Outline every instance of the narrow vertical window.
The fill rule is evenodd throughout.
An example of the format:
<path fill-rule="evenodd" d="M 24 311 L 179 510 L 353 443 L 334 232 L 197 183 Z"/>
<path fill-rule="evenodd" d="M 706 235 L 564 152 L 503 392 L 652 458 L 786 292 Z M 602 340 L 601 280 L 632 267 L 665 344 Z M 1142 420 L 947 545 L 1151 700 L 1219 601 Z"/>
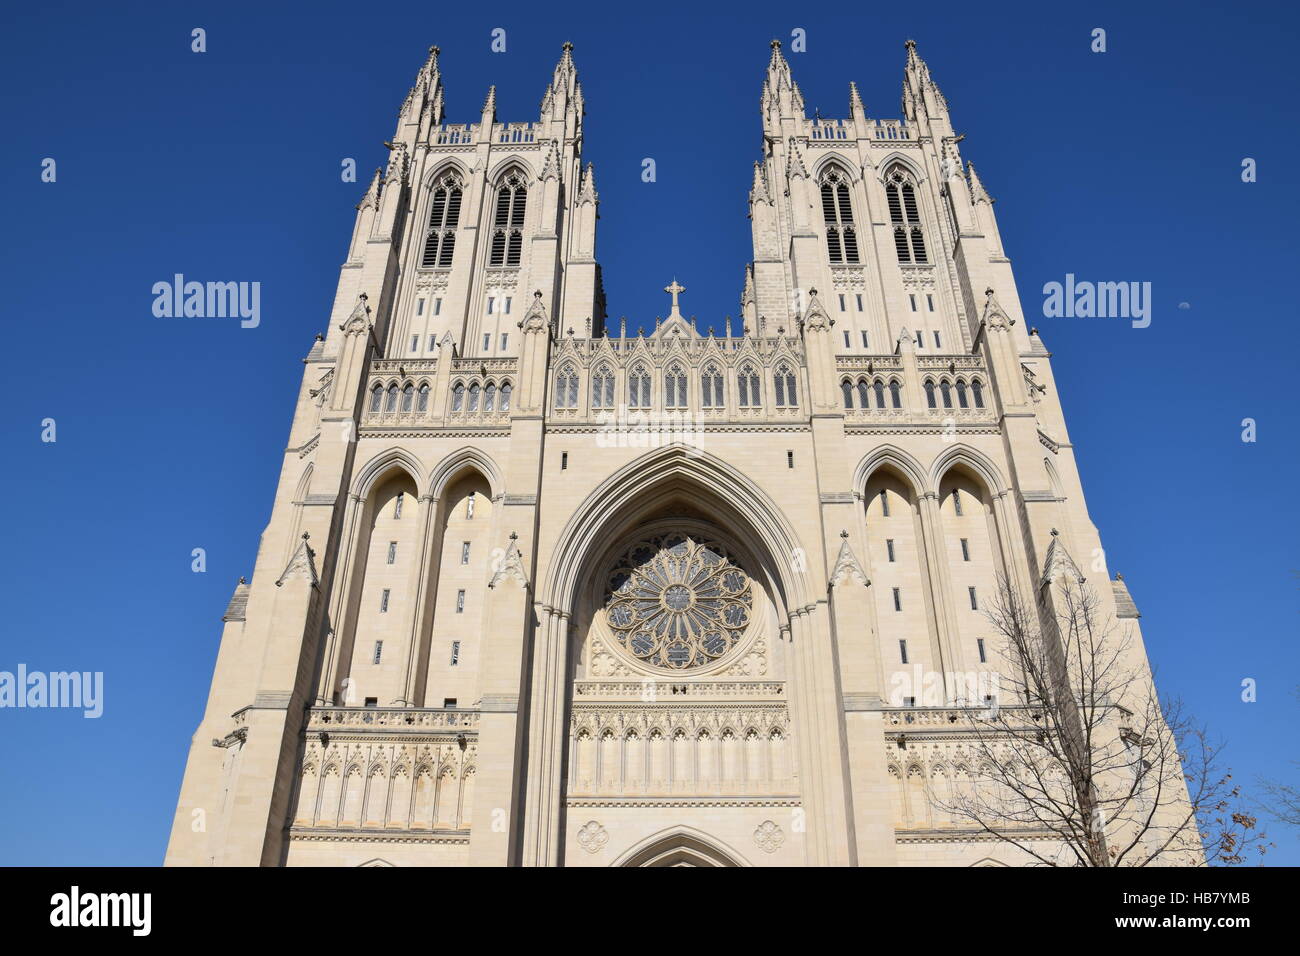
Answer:
<path fill-rule="evenodd" d="M 453 641 L 451 645 L 450 662 L 450 666 L 458 666 L 461 645 L 461 641 Z"/>
<path fill-rule="evenodd" d="M 375 642 L 373 651 L 372 664 L 377 665 L 381 663 L 382 657 L 383 641 L 381 640 Z"/>
<path fill-rule="evenodd" d="M 424 297 L 417 298 L 417 305 L 416 316 L 422 316 L 424 312 L 425 302 L 426 301 Z"/>
<path fill-rule="evenodd" d="M 489 266 L 516 266 L 520 264 L 522 247 L 522 232 L 525 216 L 527 192 L 522 174 L 516 171 L 507 175 L 498 189 L 491 236 L 489 258 Z"/>
<path fill-rule="evenodd" d="M 910 305 L 913 312 L 917 311 L 917 307 L 916 298 L 915 294 L 909 294 Z"/>
<path fill-rule="evenodd" d="M 383 589 L 381 594 L 380 611 L 382 613 L 386 613 L 389 607 L 390 593 L 390 589 Z"/>
<path fill-rule="evenodd" d="M 404 499 L 404 492 L 400 492 L 395 496 L 394 511 L 394 519 L 399 519 L 401 518 Z"/>
<path fill-rule="evenodd" d="M 501 333 L 500 338 L 500 351 L 504 352 L 507 348 L 508 342 L 508 333 Z"/>
<path fill-rule="evenodd" d="M 864 330 L 861 332 L 862 342 L 862 347 L 865 349 L 869 348 L 869 343 L 868 332 Z"/>
<path fill-rule="evenodd" d="M 489 296 L 487 300 L 487 312 L 490 316 L 494 311 L 495 301 L 495 297 Z"/>
<path fill-rule="evenodd" d="M 968 591 L 970 606 L 972 610 L 978 610 L 976 591 L 976 587 L 971 586 L 968 587 Z"/>
<path fill-rule="evenodd" d="M 880 493 L 880 503 L 883 517 L 890 517 L 888 494 L 886 489 L 882 489 Z"/>
<path fill-rule="evenodd" d="M 956 516 L 962 516 L 963 512 L 962 507 L 962 502 L 959 489 L 954 489 L 952 495 L 954 510 Z"/>
<path fill-rule="evenodd" d="M 508 315 L 511 311 L 512 297 L 508 296 L 505 299 L 504 313 Z"/>
<path fill-rule="evenodd" d="M 482 347 L 485 352 L 490 350 L 491 333 L 484 333 Z"/>
<path fill-rule="evenodd" d="M 471 492 L 468 496 L 467 500 L 466 515 L 467 520 L 469 519 L 473 519 L 474 515 L 476 500 L 476 492 Z"/>
<path fill-rule="evenodd" d="M 969 546 L 968 539 L 962 538 L 960 542 L 962 556 L 962 560 L 968 562 L 970 561 Z"/>
<path fill-rule="evenodd" d="M 441 297 L 436 297 L 434 304 L 434 311 L 433 313 L 435 316 L 440 315 L 442 301 Z"/>
<path fill-rule="evenodd" d="M 940 334 L 937 330 L 933 332 L 934 337 L 934 341 L 936 349 L 941 348 L 941 343 Z"/>
<path fill-rule="evenodd" d="M 787 450 L 787 460 L 788 468 L 793 469 L 794 467 L 794 452 L 791 450 Z"/>
<path fill-rule="evenodd" d="M 926 397 L 927 407 L 932 409 L 936 408 L 936 400 L 934 383 L 927 380 L 924 384 L 924 389 Z"/>
<path fill-rule="evenodd" d="M 851 204 L 846 176 L 839 169 L 831 168 L 822 180 L 820 189 L 827 240 L 829 261 L 833 264 L 856 264 L 859 260 L 856 236 L 854 228 Z"/>
<path fill-rule="evenodd" d="M 446 268 L 451 267 L 462 194 L 461 184 L 454 173 L 448 173 L 438 182 L 433 191 L 430 213 L 425 242 L 420 264 L 421 268 Z"/>
<path fill-rule="evenodd" d="M 986 655 L 985 643 L 984 639 L 977 639 L 977 644 L 979 660 L 982 664 L 987 662 Z"/>
<path fill-rule="evenodd" d="M 388 546 L 387 557 L 387 564 L 394 564 L 396 555 L 397 543 L 396 541 L 390 541 Z"/>
<path fill-rule="evenodd" d="M 435 351 L 436 347 L 436 336 L 431 333 L 428 337 L 426 350 L 431 353 Z"/>
<path fill-rule="evenodd" d="M 561 470 L 567 470 L 568 464 L 568 451 L 561 453 Z"/>
<path fill-rule="evenodd" d="M 856 294 L 855 297 L 856 307 L 859 312 L 863 311 L 863 307 L 862 298 L 861 294 Z"/>
<path fill-rule="evenodd" d="M 895 543 L 893 539 L 886 539 L 887 561 L 891 563 L 895 561 Z"/>
<path fill-rule="evenodd" d="M 456 613 L 463 613 L 465 604 L 465 590 L 462 589 L 457 591 L 456 604 Z"/>
<path fill-rule="evenodd" d="M 900 590 L 897 586 L 892 589 L 892 594 L 895 611 L 901 611 L 901 597 Z"/>
<path fill-rule="evenodd" d="M 846 296 L 843 294 L 839 294 L 838 298 L 840 311 L 842 312 L 846 311 Z"/>
<path fill-rule="evenodd" d="M 933 295 L 928 293 L 926 297 L 927 301 L 928 309 L 931 312 L 935 311 L 934 310 Z"/>
<path fill-rule="evenodd" d="M 844 341 L 844 345 L 846 349 L 851 347 L 851 340 L 849 331 L 845 330 L 843 333 Z"/>
<path fill-rule="evenodd" d="M 470 549 L 470 542 L 466 541 L 462 542 L 461 559 L 460 561 L 461 565 L 469 565 Z"/>
<path fill-rule="evenodd" d="M 417 352 L 419 348 L 419 338 L 418 334 L 412 336 L 411 340 L 410 349 L 413 352 Z"/>
<path fill-rule="evenodd" d="M 905 664 L 909 663 L 907 651 L 906 640 L 899 639 L 899 650 L 901 663 Z"/>

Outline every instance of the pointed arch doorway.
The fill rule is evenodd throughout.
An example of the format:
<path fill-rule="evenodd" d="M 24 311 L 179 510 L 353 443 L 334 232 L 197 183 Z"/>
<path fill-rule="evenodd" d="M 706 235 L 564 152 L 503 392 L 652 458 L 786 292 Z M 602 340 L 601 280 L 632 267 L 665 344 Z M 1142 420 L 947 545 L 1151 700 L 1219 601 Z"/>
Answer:
<path fill-rule="evenodd" d="M 614 862 L 613 866 L 628 867 L 740 867 L 749 865 L 743 858 L 718 841 L 696 830 L 683 827 L 653 836 L 627 851 Z"/>

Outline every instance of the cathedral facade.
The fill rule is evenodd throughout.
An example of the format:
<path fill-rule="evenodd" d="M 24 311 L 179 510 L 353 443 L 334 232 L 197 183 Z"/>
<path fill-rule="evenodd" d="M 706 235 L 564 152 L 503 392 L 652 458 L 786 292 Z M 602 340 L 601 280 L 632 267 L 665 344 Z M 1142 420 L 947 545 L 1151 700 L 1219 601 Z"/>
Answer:
<path fill-rule="evenodd" d="M 748 186 L 754 260 L 744 267 L 739 315 L 708 327 L 681 314 L 684 273 L 666 287 L 669 316 L 636 333 L 608 315 L 596 251 L 598 195 L 592 165 L 583 163 L 584 97 L 567 43 L 532 122 L 499 122 L 490 90 L 477 123 L 447 124 L 436 46 L 402 105 L 387 161 L 361 199 L 327 332 L 309 350 L 274 504 L 249 583 L 241 581 L 228 608 L 206 712 L 192 743 L 166 860 L 168 865 L 899 865 L 1019 863 L 1013 848 L 960 827 L 926 798 L 966 771 L 947 719 L 959 677 L 996 671 L 985 603 L 1004 579 L 1033 592 L 1055 546 L 1105 574 L 1044 344 L 1025 321 L 988 192 L 961 155 L 945 99 L 909 41 L 900 119 L 870 119 L 852 83 L 845 119 L 812 119 L 775 40 L 762 87 L 763 150 Z M 1101 594 L 1110 612 L 1136 628 L 1136 610 L 1119 580 Z"/>

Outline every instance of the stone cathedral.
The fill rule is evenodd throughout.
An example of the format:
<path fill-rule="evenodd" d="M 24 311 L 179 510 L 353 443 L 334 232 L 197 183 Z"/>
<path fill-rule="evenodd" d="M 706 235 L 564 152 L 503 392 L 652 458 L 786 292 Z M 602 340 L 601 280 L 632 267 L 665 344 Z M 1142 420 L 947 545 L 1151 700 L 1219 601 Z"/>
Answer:
<path fill-rule="evenodd" d="M 241 580 L 227 609 L 207 709 L 192 742 L 166 859 L 167 865 L 1016 865 L 1015 849 L 955 825 L 926 798 L 963 769 L 944 713 L 952 676 L 996 669 L 984 610 L 1002 575 L 1032 593 L 1057 547 L 1083 565 L 1100 560 L 1046 346 L 1025 320 L 988 191 L 961 153 L 946 101 L 912 42 L 907 42 L 900 119 L 871 119 L 853 83 L 843 119 L 811 118 L 776 40 L 761 84 L 762 150 L 747 186 L 754 254 L 738 278 L 738 315 L 696 322 L 681 311 L 691 275 L 664 276 L 666 318 L 611 319 L 596 253 L 599 196 L 592 164 L 583 162 L 585 97 L 566 43 L 533 121 L 501 122 L 490 89 L 476 123 L 449 124 L 435 46 L 402 104 L 386 161 L 361 198 L 327 331 L 309 349 L 273 507 L 249 582 Z M 1137 611 L 1119 579 L 1103 586 L 1108 612 L 1136 627 Z M 939 699 L 921 694 L 919 676 L 938 675 Z"/>

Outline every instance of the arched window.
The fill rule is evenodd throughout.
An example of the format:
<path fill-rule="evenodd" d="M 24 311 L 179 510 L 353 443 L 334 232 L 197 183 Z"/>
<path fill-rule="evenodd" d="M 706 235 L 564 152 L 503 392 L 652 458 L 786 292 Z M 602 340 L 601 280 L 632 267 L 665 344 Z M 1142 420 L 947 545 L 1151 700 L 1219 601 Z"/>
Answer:
<path fill-rule="evenodd" d="M 792 407 L 798 405 L 795 375 L 788 365 L 783 363 L 777 367 L 774 373 L 774 382 L 776 405 L 780 407 Z"/>
<path fill-rule="evenodd" d="M 704 368 L 701 379 L 702 399 L 702 406 L 708 408 L 722 407 L 725 403 L 725 397 L 723 377 L 717 365 L 709 364 Z"/>
<path fill-rule="evenodd" d="M 489 381 L 485 387 L 484 396 L 484 412 L 491 412 L 495 410 L 496 393 L 497 391 L 495 383 Z"/>
<path fill-rule="evenodd" d="M 952 408 L 952 399 L 950 383 L 944 378 L 940 383 L 940 390 L 942 398 L 942 404 L 944 408 Z"/>
<path fill-rule="evenodd" d="M 481 387 L 477 382 L 472 384 L 469 390 L 468 403 L 467 411 L 472 412 L 478 411 L 481 392 Z"/>
<path fill-rule="evenodd" d="M 985 408 L 984 404 L 982 383 L 977 379 L 972 381 L 971 388 L 973 401 L 976 408 Z"/>
<path fill-rule="evenodd" d="M 959 380 L 956 383 L 956 389 L 959 408 L 968 408 L 967 388 L 965 381 Z"/>
<path fill-rule="evenodd" d="M 687 404 L 687 384 L 685 372 L 679 365 L 674 364 L 665 371 L 665 408 L 685 408 Z"/>
<path fill-rule="evenodd" d="M 828 244 L 829 260 L 832 264 L 855 264 L 859 261 L 857 243 L 853 223 L 852 210 L 847 176 L 840 170 L 833 167 L 824 174 L 821 185 L 821 197 Z"/>
<path fill-rule="evenodd" d="M 559 409 L 573 409 L 577 407 L 578 389 L 578 376 L 575 368 L 570 365 L 565 365 L 558 371 L 555 382 L 555 407 Z"/>
<path fill-rule="evenodd" d="M 402 388 L 401 405 L 401 412 L 407 412 L 412 411 L 414 395 L 414 386 L 409 383 Z"/>
<path fill-rule="evenodd" d="M 642 366 L 637 365 L 629 374 L 628 381 L 628 405 L 632 408 L 649 408 L 651 403 L 651 378 L 649 372 Z"/>
<path fill-rule="evenodd" d="M 928 261 L 922 231 L 916 194 L 915 185 L 901 167 L 895 166 L 886 175 L 886 195 L 899 263 L 924 263 Z"/>
<path fill-rule="evenodd" d="M 489 266 L 516 266 L 520 264 L 522 245 L 522 236 L 526 207 L 527 191 L 523 174 L 517 170 L 508 174 L 498 188 L 492 231 Z"/>
<path fill-rule="evenodd" d="M 927 407 L 932 409 L 936 407 L 935 387 L 932 381 L 927 380 L 924 384 L 924 389 L 926 397 Z"/>
<path fill-rule="evenodd" d="M 896 409 L 901 409 L 901 384 L 896 380 L 890 382 L 889 388 L 890 390 L 892 407 Z"/>
<path fill-rule="evenodd" d="M 604 408 L 612 408 L 614 404 L 614 398 L 615 378 L 612 369 L 606 365 L 600 365 L 594 374 L 592 384 L 592 407 L 597 409 Z"/>
<path fill-rule="evenodd" d="M 462 195 L 461 183 L 454 172 L 448 172 L 436 184 L 433 191 L 430 216 L 421 262 L 421 268 L 447 268 L 451 266 Z"/>
<path fill-rule="evenodd" d="M 850 409 L 853 407 L 853 390 L 851 382 L 847 379 L 842 381 L 841 386 L 844 409 Z"/>
<path fill-rule="evenodd" d="M 371 397 L 369 410 L 372 412 L 379 412 L 381 408 L 383 395 L 383 386 L 380 384 L 375 384 L 371 391 Z"/>
<path fill-rule="evenodd" d="M 758 407 L 761 403 L 761 389 L 759 376 L 751 365 L 747 364 L 741 367 L 738 376 L 739 399 L 741 407 Z"/>
<path fill-rule="evenodd" d="M 508 381 L 501 383 L 500 392 L 500 397 L 499 410 L 504 412 L 510 410 L 510 405 L 512 390 L 512 384 Z"/>
<path fill-rule="evenodd" d="M 465 389 L 463 383 L 458 382 L 453 386 L 452 395 L 452 411 L 457 412 L 461 411 L 464 405 Z"/>
<path fill-rule="evenodd" d="M 416 410 L 419 412 L 425 412 L 428 408 L 428 401 L 430 393 L 430 386 L 426 383 L 422 383 L 417 392 L 416 403 Z"/>
<path fill-rule="evenodd" d="M 884 385 L 883 381 L 878 379 L 874 383 L 873 388 L 875 396 L 875 404 L 877 408 L 882 409 L 886 407 L 884 392 Z"/>
<path fill-rule="evenodd" d="M 866 379 L 860 379 L 857 384 L 857 389 L 859 401 L 859 407 L 866 409 L 870 407 L 869 394 L 869 387 Z"/>
<path fill-rule="evenodd" d="M 387 390 L 387 399 L 385 405 L 385 411 L 390 412 L 395 411 L 397 406 L 398 388 L 397 384 L 391 384 Z"/>

